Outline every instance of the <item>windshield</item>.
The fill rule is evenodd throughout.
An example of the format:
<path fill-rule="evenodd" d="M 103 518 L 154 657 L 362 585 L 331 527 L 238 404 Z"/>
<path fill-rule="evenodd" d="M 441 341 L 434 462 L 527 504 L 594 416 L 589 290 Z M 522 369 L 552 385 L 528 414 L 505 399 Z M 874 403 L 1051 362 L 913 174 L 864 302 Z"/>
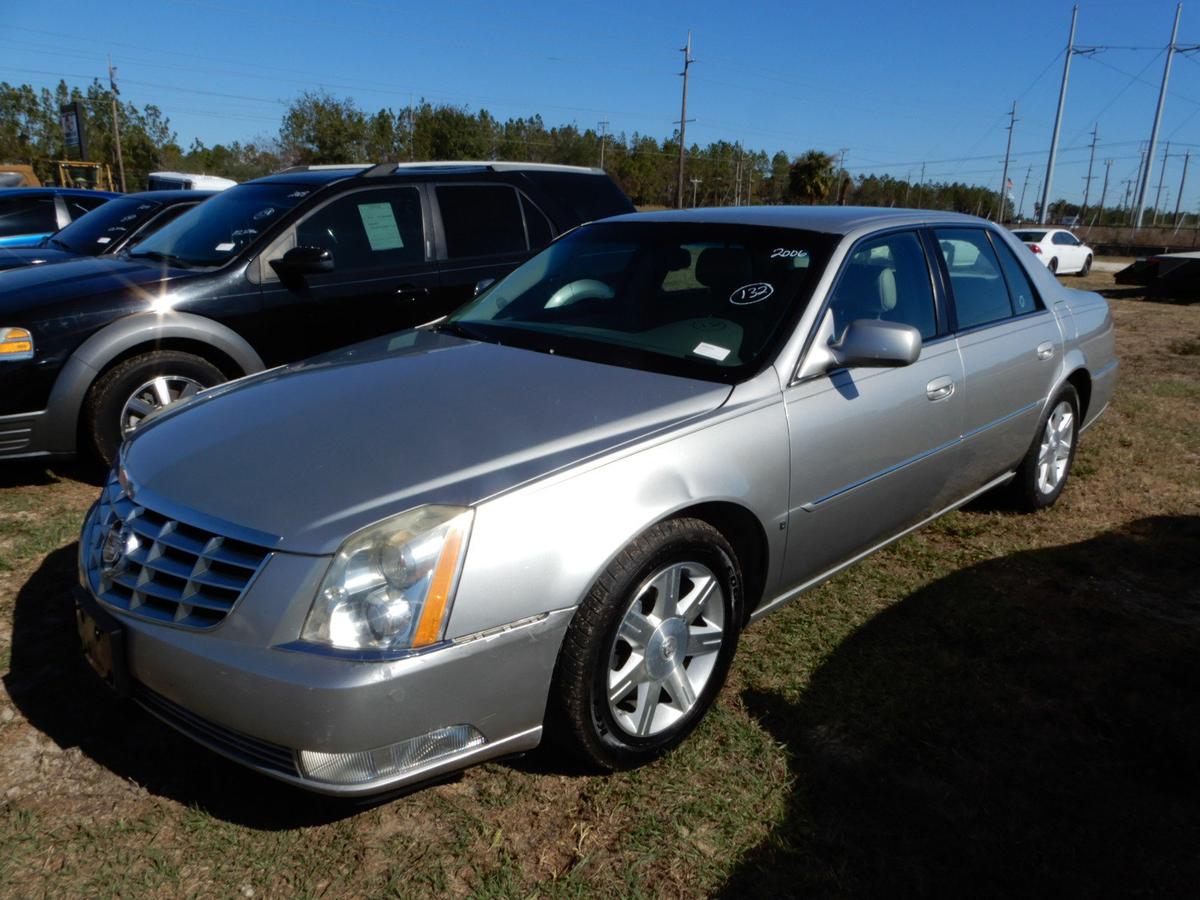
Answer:
<path fill-rule="evenodd" d="M 804 308 L 837 236 L 786 229 L 703 223 L 620 222 L 584 226 L 547 248 L 439 327 L 468 337 L 627 366 L 725 382 L 741 380 L 757 372 L 786 336 Z"/>
<path fill-rule="evenodd" d="M 283 184 L 244 184 L 220 193 L 185 213 L 139 243 L 128 255 L 133 258 L 149 258 L 186 266 L 209 267 L 222 265 L 268 230 L 288 210 L 312 192 L 312 188 Z"/>
<path fill-rule="evenodd" d="M 48 244 L 84 255 L 98 255 L 136 228 L 163 206 L 161 202 L 141 199 L 115 199 L 80 217 L 48 239 Z"/>
<path fill-rule="evenodd" d="M 1046 236 L 1046 231 L 1032 231 L 1027 230 L 1023 231 L 1015 231 L 1013 232 L 1017 239 L 1026 243 L 1035 243 L 1040 241 Z"/>

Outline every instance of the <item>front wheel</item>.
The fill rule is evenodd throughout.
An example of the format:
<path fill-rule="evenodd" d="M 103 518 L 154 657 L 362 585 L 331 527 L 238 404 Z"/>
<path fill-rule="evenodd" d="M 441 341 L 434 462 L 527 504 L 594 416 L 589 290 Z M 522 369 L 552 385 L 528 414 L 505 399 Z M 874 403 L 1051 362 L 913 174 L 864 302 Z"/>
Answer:
<path fill-rule="evenodd" d="M 1021 510 L 1031 512 L 1052 506 L 1060 496 L 1065 486 L 1073 460 L 1077 443 L 1079 416 L 1079 399 L 1075 388 L 1069 384 L 1062 388 L 1049 405 L 1040 422 L 1038 434 L 1023 460 L 1011 485 L 1013 499 Z"/>
<path fill-rule="evenodd" d="M 547 723 L 550 737 L 589 765 L 608 770 L 632 768 L 654 760 L 684 740 L 710 708 L 723 683 L 736 650 L 743 613 L 742 576 L 732 548 L 718 531 L 701 520 L 682 518 L 657 524 L 623 550 L 607 569 L 578 610 L 564 640 L 554 678 Z"/>
<path fill-rule="evenodd" d="M 1087 276 L 1090 272 L 1093 262 L 1093 257 L 1089 254 L 1085 259 L 1084 263 L 1078 274 L 1082 277 Z"/>
<path fill-rule="evenodd" d="M 223 382 L 227 379 L 219 368 L 199 356 L 175 350 L 161 350 L 138 355 L 116 365 L 97 380 L 89 391 L 85 406 L 86 438 L 94 455 L 105 465 L 111 465 L 121 443 L 147 416 L 196 393 L 200 390 Z"/>

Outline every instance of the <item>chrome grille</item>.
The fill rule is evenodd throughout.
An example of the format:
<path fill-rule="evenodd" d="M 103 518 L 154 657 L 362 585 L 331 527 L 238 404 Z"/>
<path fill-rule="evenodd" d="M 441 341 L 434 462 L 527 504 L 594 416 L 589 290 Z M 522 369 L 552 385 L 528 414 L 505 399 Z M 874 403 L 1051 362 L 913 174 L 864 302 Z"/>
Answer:
<path fill-rule="evenodd" d="M 270 554 L 267 549 L 226 537 L 162 515 L 126 497 L 115 477 L 108 483 L 89 519 L 84 535 L 87 573 L 92 589 L 104 603 L 140 616 L 194 628 L 209 628 L 219 623 L 229 613 Z M 114 532 L 124 535 L 121 558 L 116 566 L 105 567 L 103 557 L 105 543 Z"/>

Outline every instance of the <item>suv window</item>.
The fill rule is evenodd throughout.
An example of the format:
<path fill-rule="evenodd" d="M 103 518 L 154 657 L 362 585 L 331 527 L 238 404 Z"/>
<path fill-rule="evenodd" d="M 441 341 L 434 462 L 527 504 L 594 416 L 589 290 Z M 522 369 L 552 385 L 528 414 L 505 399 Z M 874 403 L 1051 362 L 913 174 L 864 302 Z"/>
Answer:
<path fill-rule="evenodd" d="M 27 234 L 56 231 L 58 227 L 54 196 L 38 196 L 36 197 L 18 197 L 0 201 L 0 236 Z"/>
<path fill-rule="evenodd" d="M 549 244 L 555 235 L 553 227 L 544 214 L 522 193 L 520 197 L 530 249 L 539 249 Z"/>
<path fill-rule="evenodd" d="M 845 264 L 830 302 L 834 317 L 835 334 L 840 335 L 850 322 L 857 319 L 876 319 L 907 324 L 917 328 L 925 340 L 937 335 L 936 316 L 928 266 L 919 238 L 912 232 L 899 232 L 872 239 L 858 245 Z"/>
<path fill-rule="evenodd" d="M 413 187 L 395 187 L 349 193 L 320 208 L 296 227 L 296 246 L 322 247 L 330 251 L 338 270 L 365 269 L 421 262 L 425 260 L 425 241 L 419 188 Z"/>
<path fill-rule="evenodd" d="M 986 234 L 980 229 L 939 229 L 933 231 L 946 266 L 954 299 L 958 328 L 965 329 L 1011 317 L 1013 313 L 1007 286 L 1000 271 L 1000 264 Z"/>
<path fill-rule="evenodd" d="M 998 256 L 1003 275 L 1007 284 L 1012 306 L 1018 316 L 1032 312 L 1039 308 L 1037 296 L 1027 272 L 1018 260 L 1008 245 L 998 236 L 992 233 L 991 238 L 994 249 Z"/>
<path fill-rule="evenodd" d="M 441 213 L 448 255 L 450 259 L 524 252 L 528 249 L 523 218 L 517 191 L 508 185 L 442 185 L 435 188 Z"/>

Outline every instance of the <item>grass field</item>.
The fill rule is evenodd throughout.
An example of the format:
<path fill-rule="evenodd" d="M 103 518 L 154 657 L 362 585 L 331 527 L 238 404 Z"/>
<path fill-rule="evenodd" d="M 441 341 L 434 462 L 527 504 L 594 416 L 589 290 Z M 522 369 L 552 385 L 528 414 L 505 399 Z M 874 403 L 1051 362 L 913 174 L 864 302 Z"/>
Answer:
<path fill-rule="evenodd" d="M 1024 518 L 986 501 L 958 512 L 853 568 L 747 632 L 718 706 L 692 739 L 668 758 L 640 771 L 604 777 L 580 774 L 547 753 L 473 769 L 450 781 L 374 807 L 351 807 L 295 792 L 224 761 L 103 693 L 78 659 L 67 589 L 74 576 L 75 536 L 83 512 L 97 491 L 74 471 L 7 465 L 0 470 L 0 892 L 9 896 L 308 896 L 468 894 L 485 897 L 606 895 L 1019 896 L 1194 895 L 1200 874 L 1200 307 L 1113 299 L 1123 377 L 1113 407 L 1083 439 L 1068 490 L 1054 510 Z M 1070 286 L 1110 287 L 1111 274 L 1097 273 Z"/>

